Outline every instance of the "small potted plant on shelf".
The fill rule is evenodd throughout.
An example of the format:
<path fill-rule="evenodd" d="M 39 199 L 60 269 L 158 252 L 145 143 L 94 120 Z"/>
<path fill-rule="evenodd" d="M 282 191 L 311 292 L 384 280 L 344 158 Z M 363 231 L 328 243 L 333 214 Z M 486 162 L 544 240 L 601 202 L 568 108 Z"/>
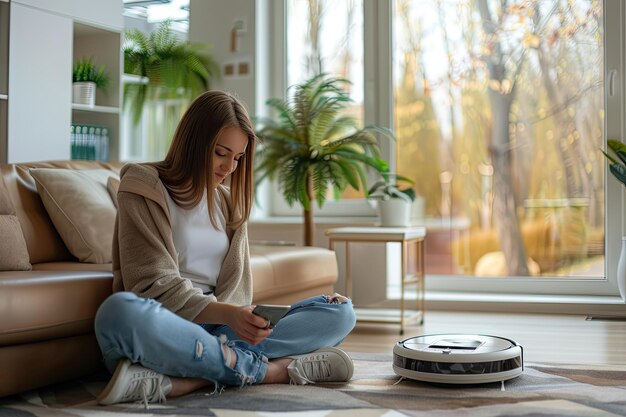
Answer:
<path fill-rule="evenodd" d="M 73 103 L 87 105 L 93 107 L 95 104 L 96 92 L 96 88 L 102 89 L 106 87 L 109 80 L 104 71 L 105 69 L 104 65 L 96 66 L 93 62 L 91 58 L 84 58 L 78 60 L 73 67 Z"/>
<path fill-rule="evenodd" d="M 368 191 L 368 198 L 372 200 L 377 200 L 377 207 L 380 219 L 380 226 L 386 227 L 401 226 L 408 226 L 410 223 L 412 205 L 416 198 L 415 190 L 411 186 L 415 183 L 412 179 L 396 174 L 384 171 L 380 173 L 382 178 L 373 184 Z"/>

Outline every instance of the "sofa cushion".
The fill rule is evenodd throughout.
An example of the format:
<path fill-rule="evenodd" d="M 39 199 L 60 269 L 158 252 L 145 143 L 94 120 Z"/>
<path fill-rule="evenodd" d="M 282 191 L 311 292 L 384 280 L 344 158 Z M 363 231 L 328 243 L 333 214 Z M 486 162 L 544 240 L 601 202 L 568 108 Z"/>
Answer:
<path fill-rule="evenodd" d="M 0 272 L 0 342 L 0 346 L 31 343 L 40 341 L 74 336 L 80 334 L 88 334 L 93 332 L 93 322 L 97 309 L 111 292 L 112 280 L 112 273 L 93 271 L 38 271 Z"/>
<path fill-rule="evenodd" d="M 31 265 L 29 259 L 29 255 L 23 233 L 13 205 L 10 199 L 3 179 L 0 176 L 0 271 L 23 270 L 31 270 Z"/>
<path fill-rule="evenodd" d="M 17 216 L 13 215 L 0 215 L 0 246 L 0 271 L 27 271 L 31 269 L 31 265 L 29 261 L 29 256 L 27 248 Z"/>
<path fill-rule="evenodd" d="M 112 275 L 112 264 L 110 263 L 102 264 L 71 262 L 60 261 L 62 262 L 49 262 L 33 264 L 32 267 L 32 271 L 54 271 L 77 272 L 110 272 Z"/>
<path fill-rule="evenodd" d="M 51 219 L 69 251 L 82 262 L 95 263 L 106 263 L 111 262 L 111 248 L 116 210 L 115 206 L 107 190 L 107 181 L 111 175 L 111 171 L 100 169 L 88 170 L 55 169 L 38 168 L 29 170 L 35 181 L 42 201 Z"/>
<path fill-rule="evenodd" d="M 8 195 L 16 211 L 28 249 L 31 264 L 43 262 L 76 261 L 75 257 L 70 253 L 57 231 L 44 206 L 37 189 L 36 183 L 29 170 L 33 168 L 86 169 L 105 169 L 118 176 L 123 164 L 118 162 L 113 163 L 97 161 L 70 160 L 62 161 L 47 161 L 27 162 L 16 164 L 0 164 L 0 173 L 8 190 Z"/>
<path fill-rule="evenodd" d="M 318 294 L 322 291 L 330 292 L 338 277 L 338 267 L 334 251 L 317 247 L 280 246 L 272 245 L 260 245 L 250 244 L 251 265 L 253 274 L 253 284 L 254 302 L 281 303 L 292 303 L 310 295 Z"/>

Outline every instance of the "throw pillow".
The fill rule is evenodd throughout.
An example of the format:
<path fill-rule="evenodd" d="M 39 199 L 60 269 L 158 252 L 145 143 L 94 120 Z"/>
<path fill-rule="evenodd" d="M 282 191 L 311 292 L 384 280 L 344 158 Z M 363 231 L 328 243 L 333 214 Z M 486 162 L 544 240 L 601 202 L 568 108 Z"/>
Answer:
<path fill-rule="evenodd" d="M 83 170 L 36 168 L 29 171 L 35 181 L 41 199 L 52 221 L 68 249 L 80 262 L 95 263 L 111 263 L 111 250 L 116 209 L 107 189 L 107 182 L 112 172 L 104 169 Z"/>
<path fill-rule="evenodd" d="M 2 176 L 0 176 L 0 271 L 31 270 L 30 258 L 24 236 L 12 202 Z"/>
<path fill-rule="evenodd" d="M 16 215 L 6 214 L 0 214 L 0 236 L 3 236 L 0 240 L 0 271 L 27 271 L 32 269 L 29 258 L 29 254 L 19 221 Z"/>

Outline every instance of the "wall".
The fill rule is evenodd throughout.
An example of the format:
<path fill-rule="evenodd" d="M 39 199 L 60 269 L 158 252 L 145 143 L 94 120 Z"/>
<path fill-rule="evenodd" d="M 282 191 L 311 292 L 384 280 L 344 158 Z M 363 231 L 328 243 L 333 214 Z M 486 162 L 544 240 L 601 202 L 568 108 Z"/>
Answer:
<path fill-rule="evenodd" d="M 274 18 L 273 14 L 280 15 L 281 11 L 277 7 L 277 2 L 270 2 L 263 0 L 234 0 L 226 2 L 220 1 L 190 0 L 190 18 L 188 39 L 192 42 L 208 43 L 212 45 L 211 54 L 220 66 L 221 79 L 213 81 L 211 88 L 229 91 L 242 99 L 251 117 L 267 115 L 267 107 L 264 102 L 271 96 L 276 96 L 275 81 L 272 77 L 271 68 L 272 62 L 280 62 L 283 58 L 281 49 L 271 43 L 277 29 L 269 22 Z M 264 217 L 268 215 L 271 202 L 269 195 L 269 186 L 266 181 L 257 191 L 257 201 L 261 204 L 253 209 L 253 217 Z M 234 64 L 243 63 L 248 63 L 248 74 L 229 76 L 224 74 L 224 66 Z M 231 33 L 235 20 L 245 21 L 244 31 L 238 31 L 236 52 L 231 51 Z"/>
<path fill-rule="evenodd" d="M 124 15 L 123 20 L 124 30 L 131 30 L 136 29 L 144 33 L 148 34 L 158 26 L 156 25 L 150 24 L 144 19 L 137 18 L 125 16 Z"/>
<path fill-rule="evenodd" d="M 256 2 L 247 0 L 212 1 L 201 0 L 190 0 L 190 9 L 189 41 L 207 43 L 212 45 L 211 54 L 221 66 L 221 80 L 216 80 L 210 88 L 225 90 L 234 94 L 244 102 L 251 116 L 256 114 L 255 73 L 255 22 Z M 245 21 L 245 31 L 239 33 L 237 37 L 237 51 L 231 51 L 231 32 L 235 20 Z M 224 74 L 224 68 L 229 65 L 234 65 L 235 73 L 231 76 Z M 247 73 L 242 75 L 238 69 L 241 64 L 247 64 Z"/>

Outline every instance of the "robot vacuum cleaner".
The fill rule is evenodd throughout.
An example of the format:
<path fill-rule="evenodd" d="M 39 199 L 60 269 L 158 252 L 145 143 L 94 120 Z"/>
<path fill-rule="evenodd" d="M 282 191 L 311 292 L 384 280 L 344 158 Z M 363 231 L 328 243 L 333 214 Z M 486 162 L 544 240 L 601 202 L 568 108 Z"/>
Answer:
<path fill-rule="evenodd" d="M 414 336 L 398 342 L 393 349 L 393 371 L 400 376 L 420 381 L 454 384 L 475 384 L 504 381 L 519 376 L 523 371 L 523 348 L 512 340 L 500 337 L 485 335 L 451 334 Z"/>

